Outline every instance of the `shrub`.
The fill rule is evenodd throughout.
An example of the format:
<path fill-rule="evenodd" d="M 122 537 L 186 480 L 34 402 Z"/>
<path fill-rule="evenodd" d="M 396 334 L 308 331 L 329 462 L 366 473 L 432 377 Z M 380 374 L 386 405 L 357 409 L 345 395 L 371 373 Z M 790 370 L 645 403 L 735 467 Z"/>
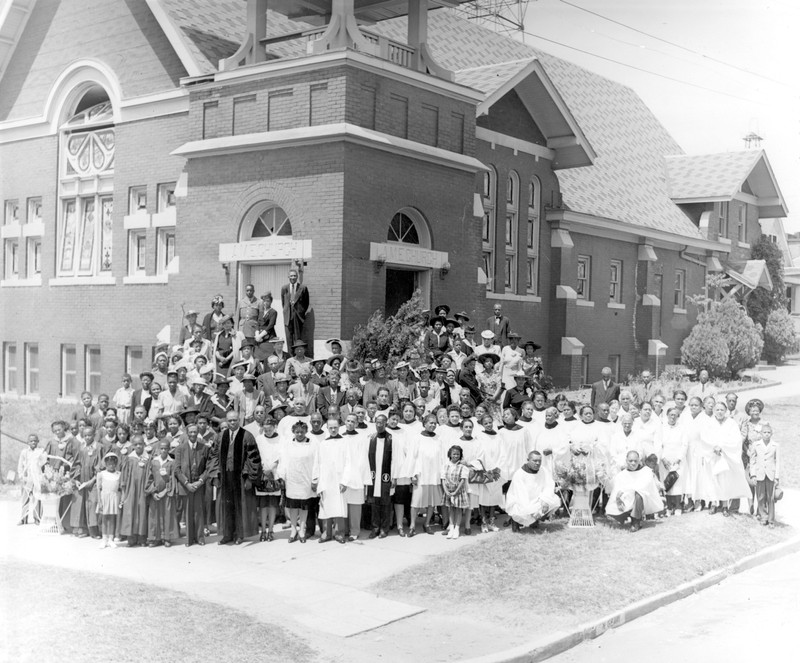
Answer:
<path fill-rule="evenodd" d="M 392 363 L 408 356 L 411 351 L 419 349 L 419 342 L 425 323 L 425 318 L 422 314 L 423 308 L 421 294 L 418 289 L 408 301 L 401 306 L 396 315 L 385 318 L 382 310 L 375 311 L 364 326 L 360 325 L 355 328 L 351 348 L 350 356 L 361 361 L 367 358 L 378 358 Z"/>
<path fill-rule="evenodd" d="M 727 366 L 729 375 L 735 377 L 741 370 L 754 366 L 760 357 L 763 346 L 763 339 L 761 329 L 747 314 L 743 306 L 732 299 L 728 299 L 712 304 L 707 316 L 713 328 L 717 329 L 724 339 L 728 349 L 728 355 Z"/>
<path fill-rule="evenodd" d="M 764 346 L 763 353 L 766 360 L 772 362 L 779 362 L 787 355 L 800 350 L 800 339 L 794 328 L 793 320 L 785 308 L 772 311 L 768 316 L 764 330 Z"/>
<path fill-rule="evenodd" d="M 751 249 L 751 258 L 755 260 L 764 260 L 774 287 L 770 290 L 760 287 L 748 295 L 746 302 L 747 313 L 755 322 L 765 328 L 770 313 L 777 310 L 786 308 L 787 303 L 786 290 L 783 277 L 784 271 L 783 260 L 781 252 L 777 245 L 763 234 Z"/>
<path fill-rule="evenodd" d="M 705 368 L 712 377 L 726 375 L 728 371 L 729 352 L 728 347 L 719 330 L 715 329 L 708 321 L 698 322 L 681 345 L 682 363 L 697 372 Z M 702 318 L 707 314 L 701 314 Z"/>

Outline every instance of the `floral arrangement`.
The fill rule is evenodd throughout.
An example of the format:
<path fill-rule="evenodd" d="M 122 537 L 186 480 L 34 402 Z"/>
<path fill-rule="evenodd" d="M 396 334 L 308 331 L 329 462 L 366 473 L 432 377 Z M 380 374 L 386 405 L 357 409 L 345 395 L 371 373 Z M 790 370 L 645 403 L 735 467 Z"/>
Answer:
<path fill-rule="evenodd" d="M 592 450 L 586 450 L 580 447 L 571 448 L 569 458 L 555 461 L 555 479 L 561 489 L 572 489 L 589 485 L 595 486 L 599 484 L 605 484 L 609 479 L 608 467 L 605 459 L 602 454 Z"/>
<path fill-rule="evenodd" d="M 74 482 L 65 471 L 63 466 L 56 470 L 50 464 L 45 464 L 42 469 L 40 487 L 41 494 L 50 494 L 60 496 L 72 494 L 74 490 Z"/>

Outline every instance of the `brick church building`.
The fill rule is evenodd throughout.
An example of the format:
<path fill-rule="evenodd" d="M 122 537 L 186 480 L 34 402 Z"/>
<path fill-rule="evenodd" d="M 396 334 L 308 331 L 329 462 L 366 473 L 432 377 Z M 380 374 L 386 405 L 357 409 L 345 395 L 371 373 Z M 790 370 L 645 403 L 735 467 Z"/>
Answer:
<path fill-rule="evenodd" d="M 113 391 L 123 370 L 136 373 L 150 364 L 157 335 L 168 325 L 175 343 L 184 307 L 206 312 L 218 292 L 231 313 L 247 282 L 278 296 L 290 267 L 297 267 L 312 296 L 307 339 L 345 338 L 378 307 L 392 312 L 419 287 L 426 302 L 467 310 L 479 332 L 497 302 L 524 338 L 534 339 L 557 386 L 585 384 L 607 364 L 620 376 L 675 361 L 696 316 L 686 298 L 702 289 L 707 271 L 725 270 L 758 287 L 760 266 L 748 264 L 749 246 L 760 234 L 759 219 L 785 217 L 786 207 L 763 150 L 688 157 L 635 93 L 627 87 L 457 17 L 436 0 L 131 0 L 11 0 L 0 17 L 0 334 L 3 395 L 75 399 L 82 389 Z"/>

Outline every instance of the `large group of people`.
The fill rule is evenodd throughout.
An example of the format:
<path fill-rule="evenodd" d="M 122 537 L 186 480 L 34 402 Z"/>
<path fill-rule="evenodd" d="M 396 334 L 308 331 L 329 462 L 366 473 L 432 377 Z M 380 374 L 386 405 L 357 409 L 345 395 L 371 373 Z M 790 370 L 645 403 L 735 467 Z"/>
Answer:
<path fill-rule="evenodd" d="M 380 356 L 359 361 L 345 356 L 341 340 L 328 339 L 326 357 L 310 357 L 295 304 L 308 308 L 308 294 L 293 272 L 282 294 L 290 356 L 276 336 L 271 294 L 256 300 L 252 285 L 238 304 L 236 318 L 225 315 L 222 297 L 214 297 L 211 313 L 198 325 L 198 313 L 189 310 L 179 345 L 157 352 L 152 370 L 142 371 L 136 390 L 128 373 L 114 395 L 84 393 L 71 419 L 54 421 L 44 447 L 33 434 L 18 463 L 24 491 L 20 524 L 36 520 L 40 515 L 38 479 L 45 467 L 69 477 L 73 488 L 57 505 L 64 532 L 99 539 L 101 547 L 170 546 L 184 536 L 186 545 L 204 545 L 214 531 L 218 543 L 237 545 L 252 537 L 268 543 L 284 535 L 288 542 L 345 542 L 397 534 L 403 538 L 440 531 L 450 539 L 509 526 L 515 532 L 570 512 L 572 492 L 589 489 L 592 509 L 638 530 L 649 517 L 704 510 L 712 514 L 753 513 L 765 525 L 773 526 L 775 498 L 780 495 L 778 446 L 756 398 L 739 411 L 736 394 L 718 395 L 704 374 L 691 393 L 647 391 L 653 376 L 644 372 L 644 398 L 613 382 L 609 368 L 592 387 L 590 404 L 577 404 L 562 394 L 552 397 L 541 388 L 542 368 L 534 341 L 522 342 L 497 304 L 477 342 L 466 311 L 450 317 L 449 306 L 435 308 L 414 352 L 389 366 Z M 585 468 L 599 458 L 609 471 L 587 478 Z M 569 474 L 579 466 L 585 469 L 581 481 Z"/>

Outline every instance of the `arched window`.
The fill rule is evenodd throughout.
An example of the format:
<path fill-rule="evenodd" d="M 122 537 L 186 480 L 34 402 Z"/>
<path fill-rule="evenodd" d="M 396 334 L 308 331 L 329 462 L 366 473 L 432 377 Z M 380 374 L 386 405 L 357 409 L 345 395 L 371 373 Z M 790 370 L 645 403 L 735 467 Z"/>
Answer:
<path fill-rule="evenodd" d="M 259 213 L 255 220 L 251 235 L 253 239 L 275 236 L 292 236 L 292 231 L 291 222 L 283 209 L 275 205 L 271 205 Z"/>
<path fill-rule="evenodd" d="M 487 277 L 486 290 L 493 290 L 495 242 L 496 209 L 497 187 L 497 173 L 493 166 L 489 164 L 489 170 L 483 174 L 482 198 L 484 213 L 482 224 L 482 249 L 483 269 Z"/>
<path fill-rule="evenodd" d="M 512 170 L 508 173 L 505 221 L 505 250 L 504 283 L 506 289 L 516 294 L 517 252 L 518 246 L 519 212 L 519 178 L 516 172 Z"/>
<path fill-rule="evenodd" d="M 110 273 L 112 265 L 113 197 L 113 182 L 115 155 L 115 131 L 113 121 L 113 109 L 107 92 L 98 85 L 90 85 L 80 97 L 64 123 L 60 126 L 62 148 L 60 152 L 59 179 L 60 199 L 57 267 L 59 276 L 96 276 Z"/>
<path fill-rule="evenodd" d="M 526 289 L 528 294 L 538 294 L 539 245 L 540 223 L 541 193 L 541 182 L 534 176 L 529 185 L 526 243 Z"/>
<path fill-rule="evenodd" d="M 406 213 L 398 212 L 392 219 L 390 224 L 387 241 L 414 244 L 420 244 L 419 236 L 414 222 Z"/>

